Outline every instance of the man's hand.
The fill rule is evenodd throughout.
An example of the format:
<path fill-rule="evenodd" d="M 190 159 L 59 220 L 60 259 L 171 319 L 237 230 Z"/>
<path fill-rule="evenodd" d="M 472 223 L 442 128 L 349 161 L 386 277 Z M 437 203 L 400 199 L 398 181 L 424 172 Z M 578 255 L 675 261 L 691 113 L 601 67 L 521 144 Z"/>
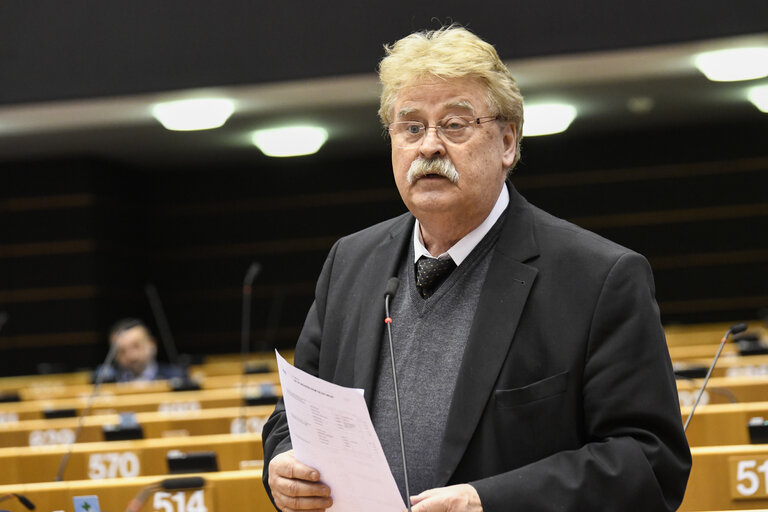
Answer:
<path fill-rule="evenodd" d="M 293 449 L 273 457 L 269 464 L 269 476 L 268 483 L 276 505 L 284 512 L 304 511 L 321 512 L 333 505 L 330 496 L 330 488 L 326 485 L 319 482 L 320 476 L 318 471 L 297 461 L 294 456 Z"/>
<path fill-rule="evenodd" d="M 431 489 L 411 498 L 412 512 L 482 512 L 482 505 L 478 494 L 474 487 L 468 484 L 461 484 L 447 487 Z"/>

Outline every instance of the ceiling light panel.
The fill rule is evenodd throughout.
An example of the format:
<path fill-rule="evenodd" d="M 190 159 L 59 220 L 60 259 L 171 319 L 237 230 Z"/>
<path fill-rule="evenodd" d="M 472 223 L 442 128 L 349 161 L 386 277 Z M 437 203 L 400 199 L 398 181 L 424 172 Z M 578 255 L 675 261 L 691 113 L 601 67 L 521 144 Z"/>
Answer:
<path fill-rule="evenodd" d="M 697 68 L 711 81 L 723 82 L 749 80 L 762 78 L 768 76 L 768 47 L 751 47 L 720 50 L 702 53 L 695 56 L 694 61 Z"/>
<path fill-rule="evenodd" d="M 167 102 L 155 104 L 152 109 L 153 116 L 168 130 L 177 131 L 188 131 L 212 129 L 221 127 L 234 112 L 234 102 L 228 99 L 220 98 L 200 98 Z"/>
<path fill-rule="evenodd" d="M 752 88 L 749 90 L 748 95 L 749 100 L 763 113 L 768 113 L 768 85 L 765 85 Z"/>
<path fill-rule="evenodd" d="M 273 157 L 287 157 L 307 155 L 316 153 L 328 139 L 328 133 L 325 128 L 314 126 L 306 126 L 302 125 L 260 130 L 253 133 L 252 141 L 265 155 Z"/>
<path fill-rule="evenodd" d="M 548 104 L 526 105 L 524 108 L 524 116 L 523 135 L 526 137 L 547 135 L 560 133 L 566 130 L 575 118 L 577 114 L 577 110 L 573 105 L 558 103 L 546 103 Z"/>

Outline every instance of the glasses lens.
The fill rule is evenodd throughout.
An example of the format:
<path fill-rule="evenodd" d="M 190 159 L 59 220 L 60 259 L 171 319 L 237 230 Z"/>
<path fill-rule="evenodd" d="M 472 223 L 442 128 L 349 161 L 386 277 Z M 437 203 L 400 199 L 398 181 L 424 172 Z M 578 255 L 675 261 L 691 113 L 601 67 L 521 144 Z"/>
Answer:
<path fill-rule="evenodd" d="M 409 148 L 420 144 L 424 137 L 427 129 L 423 123 L 418 121 L 400 121 L 389 124 L 389 130 L 393 144 L 399 147 Z M 456 144 L 460 144 L 466 142 L 472 135 L 472 118 L 452 116 L 441 121 L 434 127 L 438 133 L 445 141 Z"/>
<path fill-rule="evenodd" d="M 390 123 L 389 129 L 392 140 L 395 145 L 402 147 L 407 147 L 415 145 L 422 139 L 425 129 L 423 123 L 415 121 L 402 121 L 398 122 Z"/>
<path fill-rule="evenodd" d="M 438 129 L 447 140 L 454 143 L 463 143 L 471 136 L 471 124 L 469 119 L 461 117 L 450 117 L 441 122 Z"/>

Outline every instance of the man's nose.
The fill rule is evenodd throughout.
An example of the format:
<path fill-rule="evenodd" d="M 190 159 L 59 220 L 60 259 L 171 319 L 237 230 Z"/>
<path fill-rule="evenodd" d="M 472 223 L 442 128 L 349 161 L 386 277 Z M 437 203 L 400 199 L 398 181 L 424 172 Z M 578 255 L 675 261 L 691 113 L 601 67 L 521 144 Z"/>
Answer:
<path fill-rule="evenodd" d="M 425 133 L 419 145 L 419 151 L 423 158 L 430 159 L 439 156 L 445 156 L 445 146 L 443 141 L 439 134 L 437 126 L 431 126 L 426 128 Z"/>

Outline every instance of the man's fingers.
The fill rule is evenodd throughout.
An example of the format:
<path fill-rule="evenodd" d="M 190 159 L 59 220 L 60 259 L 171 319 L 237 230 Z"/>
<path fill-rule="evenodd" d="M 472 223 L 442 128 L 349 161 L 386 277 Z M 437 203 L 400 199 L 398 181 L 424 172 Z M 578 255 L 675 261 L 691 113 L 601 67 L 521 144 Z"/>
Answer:
<path fill-rule="evenodd" d="M 292 450 L 274 457 L 270 463 L 270 473 L 274 473 L 284 477 L 310 481 L 314 482 L 318 481 L 320 477 L 318 471 L 296 460 Z"/>
<path fill-rule="evenodd" d="M 274 482 L 270 482 L 270 487 L 287 496 L 296 497 L 330 497 L 330 489 L 327 485 L 320 483 L 314 483 L 301 480 L 293 479 L 277 476 L 274 480 Z"/>
<path fill-rule="evenodd" d="M 322 512 L 332 506 L 331 492 L 328 486 L 319 482 L 320 476 L 318 471 L 296 460 L 292 450 L 276 456 L 269 463 L 269 486 L 276 505 L 282 512 Z"/>
<path fill-rule="evenodd" d="M 277 505 L 283 512 L 298 511 L 306 512 L 313 511 L 323 511 L 332 506 L 332 500 L 327 497 L 295 497 L 283 494 L 279 491 L 273 491 L 273 497 Z"/>
<path fill-rule="evenodd" d="M 427 490 L 415 496 L 411 496 L 410 499 L 411 505 L 415 505 L 422 501 L 423 501 L 433 494 L 432 490 Z"/>

